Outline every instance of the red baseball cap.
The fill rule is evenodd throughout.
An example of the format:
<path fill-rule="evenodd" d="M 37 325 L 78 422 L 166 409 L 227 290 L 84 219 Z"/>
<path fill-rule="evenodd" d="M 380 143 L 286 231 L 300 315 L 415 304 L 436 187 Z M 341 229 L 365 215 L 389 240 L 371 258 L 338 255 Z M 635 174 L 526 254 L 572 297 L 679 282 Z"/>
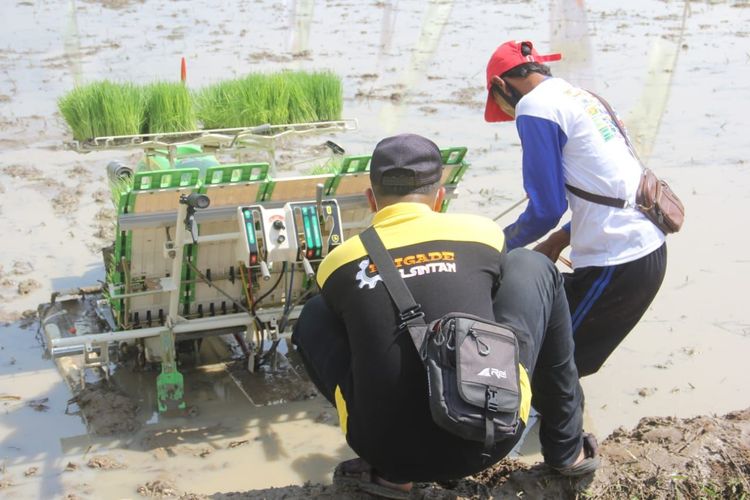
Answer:
<path fill-rule="evenodd" d="M 551 61 L 556 61 L 562 58 L 561 54 L 540 55 L 533 47 L 532 41 L 508 41 L 499 46 L 492 55 L 487 65 L 486 76 L 486 83 L 488 92 L 488 96 L 485 111 L 485 121 L 490 122 L 512 121 L 514 118 L 503 111 L 493 98 L 491 88 L 492 87 L 491 80 L 493 76 L 500 76 L 507 71 L 512 69 L 519 65 L 531 62 L 536 62 L 541 63 Z M 532 49 L 529 55 L 522 55 L 522 47 L 525 45 Z"/>

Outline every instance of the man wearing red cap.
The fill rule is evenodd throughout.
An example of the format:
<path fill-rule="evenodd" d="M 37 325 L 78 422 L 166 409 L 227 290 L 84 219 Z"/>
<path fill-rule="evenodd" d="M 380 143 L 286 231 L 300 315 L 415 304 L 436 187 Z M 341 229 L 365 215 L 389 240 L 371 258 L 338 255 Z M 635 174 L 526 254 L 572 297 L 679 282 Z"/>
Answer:
<path fill-rule="evenodd" d="M 515 120 L 523 151 L 523 182 L 529 201 L 525 210 L 514 223 L 504 229 L 508 249 L 525 246 L 536 241 L 555 228 L 569 207 L 572 215 L 571 221 L 534 248 L 556 262 L 564 247 L 571 246 L 572 273 L 565 274 L 565 287 L 572 318 L 575 343 L 575 359 L 580 377 L 597 372 L 607 358 L 641 318 L 657 293 L 666 271 L 666 247 L 664 234 L 634 207 L 636 191 L 641 178 L 641 165 L 630 152 L 627 143 L 604 104 L 595 96 L 559 78 L 553 78 L 544 62 L 560 60 L 561 54 L 539 55 L 529 41 L 509 41 L 497 47 L 487 66 L 486 81 L 488 93 L 484 120 L 491 122 Z M 613 208 L 573 194 L 576 189 L 604 197 L 627 200 L 627 208 Z"/>

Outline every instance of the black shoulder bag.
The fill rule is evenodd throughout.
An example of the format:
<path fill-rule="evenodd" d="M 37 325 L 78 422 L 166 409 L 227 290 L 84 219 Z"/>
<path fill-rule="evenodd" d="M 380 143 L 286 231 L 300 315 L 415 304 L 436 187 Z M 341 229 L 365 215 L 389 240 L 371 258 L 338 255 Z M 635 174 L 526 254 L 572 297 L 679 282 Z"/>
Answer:
<path fill-rule="evenodd" d="M 484 442 L 486 453 L 495 442 L 514 436 L 518 429 L 521 398 L 518 343 L 514 332 L 502 325 L 463 313 L 450 313 L 428 324 L 424 320 L 424 315 L 394 264 L 391 256 L 372 226 L 360 234 L 360 239 L 374 264 L 398 312 L 399 322 L 397 335 L 407 330 L 427 371 L 430 407 L 433 420 L 442 428 L 465 439 Z"/>

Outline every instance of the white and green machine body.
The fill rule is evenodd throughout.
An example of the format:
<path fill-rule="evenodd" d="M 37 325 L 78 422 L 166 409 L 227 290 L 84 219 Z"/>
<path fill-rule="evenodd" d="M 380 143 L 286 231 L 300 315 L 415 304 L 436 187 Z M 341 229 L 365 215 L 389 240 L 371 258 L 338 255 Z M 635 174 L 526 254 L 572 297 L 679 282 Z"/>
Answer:
<path fill-rule="evenodd" d="M 299 176 L 279 176 L 275 158 L 279 139 L 289 142 L 355 130 L 358 124 L 352 120 L 138 136 L 100 138 L 70 145 L 80 152 L 107 150 L 143 150 L 142 160 L 132 168 L 120 163 L 110 163 L 109 172 L 118 199 L 115 241 L 105 254 L 107 272 L 104 286 L 55 292 L 51 303 L 40 306 L 40 315 L 50 353 L 55 357 L 83 354 L 84 368 L 100 367 L 107 374 L 112 363 L 127 357 L 143 365 L 162 365 L 156 384 L 159 411 L 184 408 L 184 377 L 177 369 L 181 346 L 198 343 L 206 336 L 229 335 L 240 345 L 250 371 L 271 358 L 279 341 L 289 335 L 304 303 L 318 291 L 314 276 L 320 261 L 346 239 L 367 227 L 372 217 L 364 192 L 369 183 L 369 155 L 345 156 L 338 147 L 331 148 L 331 159 L 337 166 L 334 173 Z M 464 159 L 466 147 L 443 148 L 445 210 L 469 164 Z M 260 151 L 268 161 L 243 162 L 244 156 L 257 156 Z"/>

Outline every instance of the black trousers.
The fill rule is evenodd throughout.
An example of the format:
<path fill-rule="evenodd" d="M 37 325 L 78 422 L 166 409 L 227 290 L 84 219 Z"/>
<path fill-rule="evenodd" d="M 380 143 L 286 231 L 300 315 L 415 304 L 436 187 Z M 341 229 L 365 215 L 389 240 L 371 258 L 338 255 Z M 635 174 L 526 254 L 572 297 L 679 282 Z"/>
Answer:
<path fill-rule="evenodd" d="M 540 439 L 545 460 L 549 464 L 558 466 L 573 463 L 582 449 L 582 432 L 581 393 L 573 357 L 574 349 L 569 312 L 561 275 L 545 255 L 525 249 L 516 249 L 509 253 L 504 266 L 502 282 L 494 298 L 495 320 L 512 328 L 517 333 L 520 349 L 520 360 L 530 376 L 532 388 L 532 404 L 545 416 L 540 427 Z M 327 306 L 321 296 L 317 296 L 306 303 L 298 321 L 292 338 L 313 382 L 327 399 L 335 405 L 334 392 L 339 385 L 345 399 L 363 396 L 348 394 L 347 378 L 358 375 L 351 373 L 348 338 L 342 324 Z M 513 438 L 500 443 L 494 448 L 491 461 L 481 458 L 481 443 L 451 439 L 453 450 L 438 458 L 422 454 L 409 470 L 388 470 L 387 464 L 378 465 L 378 473 L 387 479 L 398 481 L 435 481 L 466 476 L 480 471 L 507 455 L 521 436 L 520 430 Z M 353 449 L 366 461 L 370 462 L 363 450 Z M 393 455 L 398 456 L 410 451 L 393 449 Z M 435 440 L 445 439 L 444 430 L 434 436 Z M 398 370 L 399 367 L 384 366 L 383 370 Z M 428 412 L 423 418 L 432 419 Z"/>
<path fill-rule="evenodd" d="M 603 267 L 584 267 L 564 275 L 566 293 L 570 308 L 575 346 L 575 361 L 580 377 L 596 373 L 615 349 L 639 321 L 653 300 L 663 281 L 666 271 L 667 253 L 666 242 L 660 248 L 641 258 L 625 264 Z"/>

